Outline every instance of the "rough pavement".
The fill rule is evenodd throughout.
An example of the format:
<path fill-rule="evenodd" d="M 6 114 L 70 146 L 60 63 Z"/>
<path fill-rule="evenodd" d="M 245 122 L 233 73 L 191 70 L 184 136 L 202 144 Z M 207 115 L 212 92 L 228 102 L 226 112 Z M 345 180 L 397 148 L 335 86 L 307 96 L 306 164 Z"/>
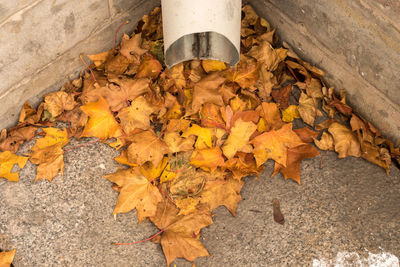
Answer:
<path fill-rule="evenodd" d="M 354 158 L 338 159 L 334 152 L 324 153 L 320 169 L 321 157 L 304 161 L 301 166 L 302 182 L 300 186 L 289 180 L 285 181 L 280 175 L 270 178 L 273 167 L 272 162 L 268 162 L 265 172 L 259 179 L 248 177 L 242 192 L 243 201 L 239 205 L 236 219 L 222 206 L 215 211 L 214 223 L 203 231 L 202 240 L 212 257 L 200 258 L 195 261 L 196 266 L 330 266 L 336 262 L 356 266 L 380 262 L 381 266 L 396 266 L 400 252 L 400 171 L 393 166 L 389 177 L 384 170 L 361 159 Z M 14 262 L 15 266 L 166 266 L 160 245 L 148 242 L 130 246 L 114 246 L 111 242 L 130 242 L 144 239 L 156 233 L 157 229 L 148 221 L 138 225 L 135 212 L 119 215 L 115 221 L 112 212 L 118 193 L 111 189 L 110 182 L 101 177 L 116 170 L 118 165 L 111 159 L 119 153 L 105 144 L 97 143 L 75 149 L 65 155 L 65 175 L 56 177 L 52 183 L 43 180 L 33 183 L 36 168 L 30 163 L 21 171 L 20 183 L 13 183 L 0 180 L 0 249 L 18 249 Z M 272 198 L 280 199 L 285 221 L 283 226 L 274 222 L 272 214 Z M 176 260 L 176 266 L 192 266 L 183 260 Z M 73 140 L 66 148 L 76 145 L 79 141 Z M 385 260 L 389 265 L 382 265 Z M 89 141 L 85 138 L 81 143 Z"/>

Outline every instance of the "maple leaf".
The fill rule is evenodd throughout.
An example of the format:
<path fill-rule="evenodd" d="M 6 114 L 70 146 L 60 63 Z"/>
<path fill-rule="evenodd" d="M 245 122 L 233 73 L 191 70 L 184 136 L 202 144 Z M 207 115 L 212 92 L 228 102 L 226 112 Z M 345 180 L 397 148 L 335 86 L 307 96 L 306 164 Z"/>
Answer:
<path fill-rule="evenodd" d="M 10 251 L 6 251 L 0 252 L 0 266 L 3 267 L 7 267 L 11 266 L 12 263 L 16 252 L 16 249 Z"/>
<path fill-rule="evenodd" d="M 66 110 L 68 111 L 74 109 L 74 108 L 77 104 L 74 99 L 74 95 L 61 91 L 57 91 L 59 92 L 54 92 L 49 94 L 45 96 L 44 101 L 45 101 L 44 108 L 46 110 L 50 113 L 53 118 L 56 117 Z"/>
<path fill-rule="evenodd" d="M 293 85 L 290 84 L 277 90 L 272 90 L 271 95 L 274 100 L 279 106 L 280 108 L 285 109 L 289 107 L 289 99 L 291 92 L 293 88 Z"/>
<path fill-rule="evenodd" d="M 147 52 L 147 50 L 142 48 L 141 46 L 142 44 L 142 40 L 141 33 L 137 33 L 139 34 L 133 34 L 131 39 L 128 35 L 124 34 L 121 41 L 121 47 L 119 51 L 122 55 L 131 61 L 135 63 L 133 64 L 139 65 L 141 56 Z"/>
<path fill-rule="evenodd" d="M 204 207 L 198 207 L 195 212 L 185 215 L 178 215 L 179 210 L 169 203 L 164 201 L 159 204 L 158 206 L 156 215 L 150 218 L 153 223 L 160 229 L 165 229 L 161 237 L 161 243 L 163 251 L 165 255 L 168 267 L 177 257 L 182 257 L 190 261 L 192 261 L 199 257 L 209 256 L 207 251 L 199 240 L 195 236 L 199 233 L 201 229 L 213 223 L 211 215 L 208 209 Z"/>
<path fill-rule="evenodd" d="M 137 165 L 136 163 L 132 163 L 128 161 L 127 153 L 126 150 L 122 150 L 120 155 L 114 158 L 114 160 L 118 162 L 120 164 L 127 165 L 132 167 L 136 167 Z"/>
<path fill-rule="evenodd" d="M 196 206 L 200 203 L 200 199 L 198 198 L 187 197 L 182 199 L 177 199 L 175 202 L 176 206 L 178 207 L 180 211 L 179 211 L 178 215 L 187 215 L 196 211 Z"/>
<path fill-rule="evenodd" d="M 154 79 L 158 77 L 158 76 L 162 70 L 162 66 L 158 60 L 153 58 L 150 54 L 145 54 L 147 55 L 144 55 L 140 65 L 139 66 L 137 71 L 136 78 L 142 78 L 149 77 Z"/>
<path fill-rule="evenodd" d="M 225 78 L 221 76 L 217 73 L 213 73 L 208 75 L 195 84 L 193 91 L 193 99 L 191 109 L 192 109 L 191 113 L 195 113 L 200 110 L 202 104 L 207 103 L 212 103 L 221 106 L 225 105 L 222 98 L 218 91 L 219 86 L 225 81 Z"/>
<path fill-rule="evenodd" d="M 203 190 L 201 194 L 201 198 L 200 202 L 206 204 L 212 210 L 222 205 L 223 205 L 230 211 L 233 216 L 236 216 L 236 210 L 238 203 L 242 200 L 240 193 L 242 187 L 244 182 L 233 179 L 229 179 L 227 180 L 223 180 L 207 181 Z"/>
<path fill-rule="evenodd" d="M 154 112 L 154 106 L 150 105 L 143 96 L 141 96 L 132 101 L 131 106 L 123 109 L 118 113 L 118 117 L 121 122 L 120 124 L 125 133 L 129 135 L 133 130 L 137 129 L 148 130 L 150 127 L 150 120 L 149 116 Z"/>
<path fill-rule="evenodd" d="M 264 169 L 263 166 L 257 167 L 256 161 L 251 153 L 245 153 L 239 152 L 236 157 L 230 159 L 225 162 L 224 167 L 225 168 L 232 172 L 232 177 L 235 179 L 240 180 L 244 177 L 250 175 L 258 175 Z"/>
<path fill-rule="evenodd" d="M 146 177 L 149 181 L 152 181 L 161 176 L 166 167 L 167 167 L 169 159 L 168 157 L 164 157 L 158 165 L 154 166 L 151 162 L 147 162 L 140 166 L 140 171 L 142 175 Z"/>
<path fill-rule="evenodd" d="M 202 66 L 204 70 L 208 73 L 210 72 L 221 71 L 226 69 L 226 65 L 224 62 L 215 60 L 202 60 Z"/>
<path fill-rule="evenodd" d="M 203 149 L 195 149 L 190 159 L 190 164 L 208 171 L 214 172 L 218 166 L 222 166 L 224 163 L 224 158 L 223 158 L 221 149 L 218 147 L 213 147 L 215 148 Z"/>
<path fill-rule="evenodd" d="M 128 158 L 130 162 L 134 162 L 140 165 L 142 165 L 149 160 L 154 166 L 158 166 L 162 159 L 164 155 L 170 152 L 167 146 L 164 141 L 158 138 L 152 130 L 147 130 L 149 131 L 145 131 L 135 134 L 130 137 L 131 144 L 129 146 L 127 151 L 128 153 Z"/>
<path fill-rule="evenodd" d="M 284 58 L 285 57 L 281 58 L 280 51 L 278 50 L 273 49 L 270 43 L 268 42 L 262 42 L 261 44 L 257 46 L 253 46 L 253 48 L 246 54 L 248 55 L 256 59 L 257 59 L 258 63 L 259 63 L 263 64 L 268 71 L 275 71 L 278 66 L 278 65 Z"/>
<path fill-rule="evenodd" d="M 213 135 L 215 135 L 214 129 L 201 127 L 199 125 L 195 124 L 188 128 L 182 135 L 182 137 L 186 138 L 191 136 L 193 135 L 198 137 L 195 144 L 195 147 L 199 149 L 203 149 L 207 148 L 212 147 L 212 139 Z"/>
<path fill-rule="evenodd" d="M 347 127 L 337 122 L 334 122 L 329 126 L 328 131 L 333 135 L 335 151 L 339 153 L 338 157 L 343 158 L 349 156 L 360 157 L 361 153 L 360 144 L 357 138 L 351 130 Z"/>
<path fill-rule="evenodd" d="M 303 128 L 295 129 L 294 130 L 294 131 L 300 138 L 303 142 L 307 143 L 311 143 L 319 134 L 319 132 L 315 132 L 306 127 Z"/>
<path fill-rule="evenodd" d="M 27 161 L 28 157 L 19 156 L 9 151 L 5 151 L 0 153 L 0 178 L 6 178 L 8 181 L 17 182 L 19 181 L 19 171 L 15 172 L 11 172 L 14 165 L 17 164 L 21 170 L 22 169 L 23 169 Z"/>
<path fill-rule="evenodd" d="M 34 164 L 39 165 L 37 168 L 37 174 L 35 180 L 35 182 L 41 179 L 46 179 L 51 182 L 55 176 L 59 173 L 63 174 L 64 167 L 63 154 L 64 152 L 61 144 L 56 144 L 36 150 L 30 155 L 30 161 Z"/>
<path fill-rule="evenodd" d="M 257 128 L 257 125 L 252 122 L 243 121 L 240 119 L 235 122 L 235 125 L 231 129 L 231 131 L 227 139 L 222 147 L 223 154 L 229 159 L 235 155 L 237 151 L 239 151 L 248 144 L 250 138 Z"/>
<path fill-rule="evenodd" d="M 130 169 L 126 170 L 118 170 L 116 173 L 105 176 L 105 178 L 115 183 L 121 188 L 113 214 L 126 213 L 136 208 L 139 224 L 144 218 L 154 216 L 156 212 L 158 203 L 162 201 L 162 196 L 157 187 L 152 184 L 143 176 L 138 174 Z"/>
<path fill-rule="evenodd" d="M 95 65 L 97 69 L 100 69 L 108 59 L 112 58 L 114 53 L 114 49 L 109 49 L 111 50 L 107 51 L 96 54 L 87 55 L 87 56 Z"/>
<path fill-rule="evenodd" d="M 175 153 L 183 151 L 189 151 L 193 150 L 193 146 L 195 142 L 195 137 L 196 136 L 192 135 L 186 138 L 181 137 L 178 132 L 168 132 L 164 135 L 163 139 L 172 153 Z"/>
<path fill-rule="evenodd" d="M 266 160 L 271 159 L 284 166 L 286 166 L 287 158 L 287 149 L 295 147 L 304 144 L 302 141 L 292 129 L 292 124 L 285 124 L 281 129 L 277 130 L 273 130 L 264 133 L 254 138 L 251 142 L 254 146 L 254 150 L 253 152 L 258 166 L 262 165 Z"/>
<path fill-rule="evenodd" d="M 90 117 L 86 124 L 81 137 L 96 137 L 102 140 L 113 137 L 118 137 L 122 136 L 122 132 L 119 125 L 110 111 L 109 105 L 107 103 L 101 96 L 98 101 L 81 106 L 81 110 L 85 113 Z"/>
<path fill-rule="evenodd" d="M 226 73 L 227 80 L 233 82 L 237 83 L 240 87 L 245 88 L 253 88 L 259 77 L 259 67 L 257 62 L 254 58 L 248 57 L 244 55 L 240 55 L 240 60 L 238 64 L 232 68 L 228 69 Z"/>
<path fill-rule="evenodd" d="M 173 86 L 176 86 L 178 90 L 179 89 L 182 90 L 186 85 L 186 79 L 183 72 L 184 72 L 184 67 L 183 63 L 179 63 L 170 68 L 168 68 L 161 74 L 160 79 L 162 83 L 164 90 L 167 91 Z"/>
<path fill-rule="evenodd" d="M 315 147 L 308 144 L 301 145 L 287 149 L 287 160 L 286 167 L 278 163 L 275 163 L 275 167 L 273 172 L 271 176 L 273 176 L 280 171 L 284 176 L 285 179 L 291 178 L 299 184 L 301 184 L 300 179 L 300 164 L 303 159 L 316 157 L 316 156 L 320 155 L 319 151 Z"/>
<path fill-rule="evenodd" d="M 291 105 L 286 108 L 287 109 L 282 110 L 282 121 L 285 122 L 291 122 L 295 119 L 301 118 L 296 105 Z"/>
<path fill-rule="evenodd" d="M 105 62 L 105 69 L 107 73 L 119 74 L 123 74 L 128 68 L 131 63 L 132 62 L 119 53 Z"/>
<path fill-rule="evenodd" d="M 30 150 L 35 151 L 58 144 L 62 147 L 66 145 L 69 141 L 68 136 L 68 134 L 65 128 L 61 129 L 50 127 L 49 128 L 45 128 L 41 129 L 45 132 L 45 137 L 43 138 L 37 139 L 35 145 L 31 148 L 33 149 Z"/>
<path fill-rule="evenodd" d="M 260 66 L 262 67 L 259 67 L 259 78 L 255 85 L 255 87 L 259 90 L 258 94 L 263 101 L 267 101 L 271 94 L 272 90 L 272 88 L 276 85 L 277 81 L 276 78 L 273 73 L 269 71 L 264 66 Z"/>
<path fill-rule="evenodd" d="M 34 136 L 37 129 L 37 127 L 31 126 L 28 126 L 24 127 L 18 127 L 14 129 L 9 131 L 6 138 L 0 142 L 0 150 L 5 151 L 17 152 L 19 147 L 26 141 L 32 140 Z"/>
<path fill-rule="evenodd" d="M 259 109 L 261 116 L 262 116 L 266 123 L 267 131 L 270 129 L 274 129 L 276 130 L 281 128 L 284 123 L 282 121 L 280 114 L 280 112 L 276 103 L 272 103 L 262 102 L 258 109 Z"/>

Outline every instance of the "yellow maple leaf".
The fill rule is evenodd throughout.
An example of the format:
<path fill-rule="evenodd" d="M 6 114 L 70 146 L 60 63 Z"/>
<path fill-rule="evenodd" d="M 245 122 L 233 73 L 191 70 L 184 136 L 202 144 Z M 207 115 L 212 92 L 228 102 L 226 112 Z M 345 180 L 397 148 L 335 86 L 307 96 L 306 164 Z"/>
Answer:
<path fill-rule="evenodd" d="M 16 252 L 16 249 L 10 251 L 6 251 L 0 252 L 0 267 L 7 267 L 11 266 L 12 263 Z"/>
<path fill-rule="evenodd" d="M 150 128 L 150 120 L 149 116 L 154 112 L 154 106 L 150 105 L 143 96 L 141 96 L 132 101 L 131 106 L 122 109 L 118 114 L 118 118 L 120 118 L 121 122 L 120 124 L 125 133 L 128 135 L 134 130 L 138 128 L 138 129 L 147 130 Z"/>
<path fill-rule="evenodd" d="M 297 109 L 297 106 L 295 105 L 290 105 L 289 107 L 283 110 L 282 111 L 282 120 L 285 122 L 291 122 L 295 119 L 301 118 L 300 117 L 300 115 Z"/>
<path fill-rule="evenodd" d="M 334 145 L 335 151 L 339 153 L 338 157 L 343 158 L 348 156 L 361 157 L 361 149 L 360 144 L 357 138 L 351 130 L 347 127 L 337 122 L 333 122 L 328 129 L 329 133 L 332 134 L 334 141 Z"/>
<path fill-rule="evenodd" d="M 114 158 L 114 160 L 121 164 L 126 165 L 133 167 L 139 166 L 135 163 L 129 162 L 127 155 L 127 154 L 126 150 L 122 150 L 121 154 L 118 156 Z"/>
<path fill-rule="evenodd" d="M 169 157 L 164 157 L 161 161 L 157 166 L 154 166 L 151 162 L 147 162 L 141 166 L 140 167 L 140 171 L 142 175 L 146 177 L 149 181 L 152 181 L 159 177 L 160 177 L 167 165 L 169 160 Z"/>
<path fill-rule="evenodd" d="M 69 142 L 67 130 L 65 128 L 61 129 L 50 127 L 48 128 L 42 128 L 42 129 L 45 133 L 46 134 L 44 138 L 37 139 L 36 143 L 35 144 L 32 148 L 31 150 L 35 151 L 58 144 L 62 147 L 63 146 L 64 146 Z"/>
<path fill-rule="evenodd" d="M 154 216 L 156 212 L 158 203 L 162 200 L 162 196 L 157 187 L 150 182 L 145 177 L 130 170 L 118 170 L 116 173 L 105 176 L 105 178 L 113 182 L 117 183 L 117 185 L 121 187 L 117 202 L 113 212 L 114 215 L 120 213 L 126 213 L 136 208 L 139 223 L 146 217 Z"/>
<path fill-rule="evenodd" d="M 175 202 L 176 205 L 179 209 L 180 210 L 178 215 L 186 215 L 191 213 L 195 211 L 196 210 L 196 206 L 199 204 L 200 200 L 199 198 L 186 197 L 186 198 L 181 199 L 177 199 Z"/>
<path fill-rule="evenodd" d="M 119 125 L 110 111 L 109 106 L 105 100 L 101 96 L 98 101 L 89 103 L 81 107 L 82 111 L 87 114 L 90 118 L 86 124 L 83 132 L 81 137 L 96 137 L 102 140 L 113 137 L 118 137 L 122 136 L 122 132 Z"/>
<path fill-rule="evenodd" d="M 202 60 L 202 65 L 204 69 L 207 73 L 210 72 L 217 71 L 221 71 L 225 69 L 226 69 L 226 65 L 224 62 L 215 60 Z"/>
<path fill-rule="evenodd" d="M 240 151 L 243 147 L 247 145 L 252 134 L 256 131 L 257 127 L 253 122 L 242 121 L 242 119 L 238 119 L 233 126 L 229 135 L 227 139 L 222 147 L 222 150 L 225 156 L 229 159 L 235 155 L 237 151 Z"/>
<path fill-rule="evenodd" d="M 64 164 L 63 159 L 63 155 L 64 151 L 63 151 L 61 143 L 55 144 L 51 146 L 45 147 L 41 149 L 35 150 L 30 156 L 30 161 L 35 164 L 38 165 L 37 170 L 37 174 L 35 180 L 35 182 L 41 179 L 46 179 L 51 182 L 56 175 L 60 172 L 63 176 Z"/>
<path fill-rule="evenodd" d="M 203 149 L 207 148 L 212 147 L 212 136 L 216 134 L 214 133 L 214 129 L 202 127 L 196 124 L 194 124 L 181 135 L 186 138 L 192 135 L 194 135 L 198 137 L 194 146 L 198 149 Z"/>
<path fill-rule="evenodd" d="M 11 172 L 14 165 L 17 164 L 22 170 L 26 164 L 28 157 L 19 156 L 9 151 L 5 151 L 0 153 L 0 178 L 5 178 L 9 181 L 18 182 L 19 180 L 19 171 L 13 173 Z"/>

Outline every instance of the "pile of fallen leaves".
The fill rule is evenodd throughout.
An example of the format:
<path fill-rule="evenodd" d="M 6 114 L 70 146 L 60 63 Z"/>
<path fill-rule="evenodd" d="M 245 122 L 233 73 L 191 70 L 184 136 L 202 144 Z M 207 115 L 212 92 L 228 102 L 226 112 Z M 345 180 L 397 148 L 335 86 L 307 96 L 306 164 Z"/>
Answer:
<path fill-rule="evenodd" d="M 324 72 L 302 60 L 288 48 L 278 47 L 276 36 L 267 21 L 258 17 L 250 6 L 243 6 L 242 34 L 240 63 L 230 69 L 224 62 L 205 60 L 192 60 L 167 69 L 163 61 L 163 46 L 160 9 L 156 8 L 150 15 L 145 15 L 130 38 L 124 34 L 120 47 L 95 55 L 87 55 L 94 62 L 78 79 L 68 82 L 57 92 L 48 93 L 36 110 L 26 103 L 21 112 L 18 125 L 1 133 L 0 176 L 12 181 L 18 181 L 18 172 L 11 173 L 14 164 L 24 167 L 28 157 L 15 155 L 21 144 L 41 135 L 31 149 L 29 160 L 38 166 L 36 180 L 44 179 L 51 180 L 64 169 L 63 148 L 71 138 L 95 137 L 122 152 L 115 160 L 122 165 L 119 170 L 104 177 L 113 183 L 113 188 L 120 193 L 113 214 L 129 212 L 136 209 L 139 222 L 147 218 L 161 230 L 152 240 L 161 243 L 168 265 L 180 256 L 192 261 L 198 257 L 209 255 L 199 239 L 201 229 L 213 223 L 211 212 L 222 204 L 234 215 L 241 198 L 242 178 L 251 175 L 259 175 L 268 159 L 276 161 L 273 175 L 279 173 L 300 183 L 300 164 L 303 159 L 315 157 L 321 153 L 316 149 L 337 151 L 340 158 L 350 156 L 361 157 L 382 167 L 388 172 L 391 161 L 399 158 L 400 152 L 391 142 L 381 136 L 377 129 L 359 116 L 347 104 L 344 90 L 337 96 L 333 88 L 326 87 L 322 79 Z M 9 261 L 10 253 L 4 256 Z"/>

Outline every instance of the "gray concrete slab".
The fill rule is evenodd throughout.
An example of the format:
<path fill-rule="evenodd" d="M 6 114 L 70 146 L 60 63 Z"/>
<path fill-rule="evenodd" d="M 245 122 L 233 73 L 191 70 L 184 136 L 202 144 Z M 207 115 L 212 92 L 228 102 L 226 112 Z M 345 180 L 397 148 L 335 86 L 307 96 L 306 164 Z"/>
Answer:
<path fill-rule="evenodd" d="M 272 162 L 268 162 L 265 172 L 259 179 L 247 178 L 242 192 L 243 200 L 239 205 L 236 219 L 222 206 L 215 211 L 214 224 L 203 230 L 202 240 L 212 257 L 202 258 L 195 261 L 196 266 L 319 266 L 329 266 L 340 262 L 344 266 L 368 266 L 368 263 L 381 261 L 379 266 L 396 266 L 400 252 L 400 171 L 392 167 L 390 176 L 386 175 L 383 169 L 357 158 L 337 159 L 336 154 L 330 152 L 324 156 L 320 167 L 321 157 L 302 162 L 302 186 L 290 181 L 286 181 L 279 175 L 269 178 L 273 168 Z M 112 212 L 118 193 L 112 190 L 109 182 L 101 177 L 115 171 L 118 165 L 111 159 L 119 153 L 104 144 L 98 143 L 75 149 L 65 155 L 65 175 L 56 177 L 52 183 L 41 181 L 34 183 L 35 167 L 29 163 L 21 172 L 20 183 L 0 181 L 0 249 L 17 249 L 14 266 L 165 266 L 165 261 L 160 245 L 148 242 L 130 246 L 113 246 L 112 242 L 129 242 L 147 238 L 158 231 L 149 221 L 138 225 L 135 212 L 119 215 L 115 221 Z M 286 221 L 283 226 L 273 221 L 271 200 L 278 197 Z M 176 266 L 192 266 L 187 262 L 177 259 Z M 73 139 L 67 148 L 77 144 Z M 392 265 L 382 265 L 385 260 Z"/>

